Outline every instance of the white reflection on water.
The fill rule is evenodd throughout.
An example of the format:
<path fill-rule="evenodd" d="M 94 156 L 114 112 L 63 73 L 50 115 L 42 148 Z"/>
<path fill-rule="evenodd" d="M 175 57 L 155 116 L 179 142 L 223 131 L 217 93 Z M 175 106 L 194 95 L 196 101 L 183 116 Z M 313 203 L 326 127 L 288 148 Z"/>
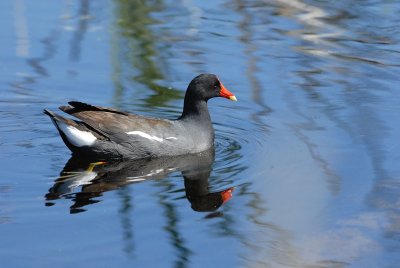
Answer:
<path fill-rule="evenodd" d="M 14 1 L 14 24 L 16 36 L 16 55 L 19 57 L 25 57 L 29 56 L 30 42 L 27 20 L 26 19 L 26 10 L 25 1 L 23 0 L 18 0 Z"/>

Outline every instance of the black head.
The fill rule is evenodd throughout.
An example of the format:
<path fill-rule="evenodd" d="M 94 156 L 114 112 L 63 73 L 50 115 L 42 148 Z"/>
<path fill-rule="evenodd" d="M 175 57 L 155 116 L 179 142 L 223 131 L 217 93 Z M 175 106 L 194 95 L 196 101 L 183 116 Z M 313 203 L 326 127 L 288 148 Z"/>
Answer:
<path fill-rule="evenodd" d="M 227 90 L 219 80 L 216 75 L 212 74 L 200 74 L 191 81 L 186 92 L 185 101 L 187 97 L 193 101 L 207 101 L 212 98 L 217 97 L 223 97 L 232 100 L 236 101 L 236 97 L 232 93 Z"/>

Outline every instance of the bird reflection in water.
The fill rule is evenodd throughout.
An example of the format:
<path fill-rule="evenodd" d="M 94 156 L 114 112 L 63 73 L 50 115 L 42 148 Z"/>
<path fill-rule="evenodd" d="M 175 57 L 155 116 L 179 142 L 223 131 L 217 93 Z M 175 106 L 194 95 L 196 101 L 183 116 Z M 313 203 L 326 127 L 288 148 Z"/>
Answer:
<path fill-rule="evenodd" d="M 184 184 L 186 197 L 191 204 L 191 208 L 195 211 L 204 212 L 211 212 L 215 211 L 224 203 L 232 198 L 233 186 L 222 191 L 214 192 L 209 191 L 209 179 L 212 169 L 212 165 L 214 161 L 214 148 L 198 154 L 188 155 L 164 158 L 145 159 L 130 161 L 108 162 L 84 159 L 77 156 L 72 156 L 66 164 L 58 178 L 45 196 L 46 200 L 46 206 L 51 206 L 55 204 L 52 200 L 61 199 L 72 199 L 74 203 L 70 208 L 70 213 L 77 213 L 85 211 L 82 207 L 99 202 L 94 198 L 102 196 L 103 192 L 114 190 L 130 184 L 142 182 L 148 180 L 152 180 L 165 178 L 171 173 L 175 171 L 180 171 L 184 179 Z"/>

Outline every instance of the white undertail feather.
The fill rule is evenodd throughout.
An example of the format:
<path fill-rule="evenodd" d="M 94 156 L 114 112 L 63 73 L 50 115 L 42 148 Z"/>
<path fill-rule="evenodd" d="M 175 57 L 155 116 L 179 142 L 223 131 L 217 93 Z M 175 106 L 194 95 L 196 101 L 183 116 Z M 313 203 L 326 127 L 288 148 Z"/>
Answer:
<path fill-rule="evenodd" d="M 90 146 L 94 144 L 94 143 L 97 139 L 91 132 L 85 131 L 80 130 L 76 128 L 61 121 L 54 121 L 54 122 L 65 135 L 70 143 L 75 146 L 79 147 L 86 146 Z"/>

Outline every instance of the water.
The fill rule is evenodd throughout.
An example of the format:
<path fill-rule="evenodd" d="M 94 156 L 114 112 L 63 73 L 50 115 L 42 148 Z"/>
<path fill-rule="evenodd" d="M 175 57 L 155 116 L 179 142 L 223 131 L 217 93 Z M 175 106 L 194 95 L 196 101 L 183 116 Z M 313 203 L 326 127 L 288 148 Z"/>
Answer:
<path fill-rule="evenodd" d="M 222 1 L 45 1 L 7 0 L 0 3 L 1 44 L 0 59 L 0 258 L 2 267 L 88 267 L 112 267 L 400 267 L 400 161 L 399 132 L 400 99 L 398 94 L 400 58 L 399 1 Z M 70 100 L 78 100 L 152 116 L 172 118 L 180 115 L 185 87 L 192 78 L 202 72 L 216 73 L 227 88 L 238 97 L 237 103 L 221 99 L 211 100 L 209 104 L 216 133 L 215 160 L 209 155 L 158 162 L 143 162 L 89 165 L 84 159 L 72 159 L 47 116 L 42 114 L 42 108 L 56 109 Z M 219 193 L 233 189 L 231 198 L 222 204 Z"/>

